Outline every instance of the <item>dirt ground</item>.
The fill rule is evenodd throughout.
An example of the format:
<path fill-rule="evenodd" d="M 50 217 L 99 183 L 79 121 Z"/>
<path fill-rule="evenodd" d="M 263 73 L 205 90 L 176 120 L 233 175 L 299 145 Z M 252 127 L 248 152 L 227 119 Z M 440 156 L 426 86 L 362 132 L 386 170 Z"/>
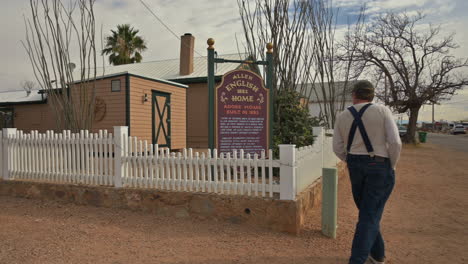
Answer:
<path fill-rule="evenodd" d="M 110 209 L 88 207 L 5 197 L 0 197 L 0 263 L 195 263 L 253 263 L 258 264 L 293 263 L 347 263 L 357 212 L 353 204 L 347 176 L 339 181 L 339 216 L 338 238 L 334 240 L 320 236 L 320 218 L 310 218 L 307 229 L 298 237 L 261 229 L 208 220 L 184 220 L 160 217 L 144 213 Z M 383 236 L 387 243 L 388 263 L 468 263 L 468 252 L 466 244 L 468 240 L 468 154 L 440 149 L 433 145 L 428 144 L 417 147 L 405 147 L 397 172 L 397 185 L 388 203 L 382 222 Z"/>

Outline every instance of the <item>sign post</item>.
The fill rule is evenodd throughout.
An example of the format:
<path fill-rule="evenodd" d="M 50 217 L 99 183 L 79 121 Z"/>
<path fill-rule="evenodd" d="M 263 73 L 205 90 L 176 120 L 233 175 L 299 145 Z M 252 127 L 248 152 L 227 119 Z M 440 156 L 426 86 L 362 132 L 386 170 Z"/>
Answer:
<path fill-rule="evenodd" d="M 208 144 L 212 154 L 213 153 L 214 145 L 214 55 L 215 51 L 213 46 L 215 42 L 212 38 L 207 39 L 208 49 L 208 101 L 209 105 L 208 118 Z"/>
<path fill-rule="evenodd" d="M 274 111 L 274 100 L 273 79 L 273 47 L 272 43 L 268 43 L 267 46 L 267 50 L 266 57 L 267 61 L 266 82 L 266 86 L 269 91 L 269 115 L 270 120 L 269 125 L 269 143 L 270 149 L 273 145 L 273 133 Z"/>
<path fill-rule="evenodd" d="M 272 146 L 273 138 L 273 108 L 274 102 L 273 79 L 273 45 L 269 42 L 267 46 L 266 61 L 232 60 L 220 58 L 215 58 L 214 40 L 211 38 L 207 40 L 208 48 L 208 97 L 209 101 L 208 122 L 208 146 L 212 150 L 217 146 L 219 153 L 224 152 L 228 152 L 233 149 L 244 149 L 248 153 L 260 153 L 262 149 L 266 151 Z M 214 68 L 215 63 L 231 63 L 265 65 L 267 70 L 265 71 L 266 79 L 265 86 L 262 78 L 257 74 L 252 71 L 239 69 L 230 72 L 224 75 L 221 83 L 215 90 L 215 83 Z"/>

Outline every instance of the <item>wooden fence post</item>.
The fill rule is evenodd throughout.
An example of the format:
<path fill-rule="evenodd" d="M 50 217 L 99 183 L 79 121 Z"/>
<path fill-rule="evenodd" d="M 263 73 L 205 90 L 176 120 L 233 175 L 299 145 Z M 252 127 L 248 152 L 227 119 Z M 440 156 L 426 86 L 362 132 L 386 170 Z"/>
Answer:
<path fill-rule="evenodd" d="M 322 232 L 326 237 L 336 238 L 337 220 L 337 169 L 333 168 L 323 168 L 322 191 Z"/>
<path fill-rule="evenodd" d="M 128 127 L 126 126 L 114 126 L 114 187 L 119 188 L 123 187 L 122 186 L 123 166 L 122 158 L 124 154 L 124 150 L 123 148 L 124 144 L 124 140 L 127 140 L 128 136 Z"/>
<path fill-rule="evenodd" d="M 296 152 L 295 145 L 290 144 L 286 145 L 286 144 L 279 145 L 280 161 L 281 165 L 280 166 L 280 200 L 294 200 L 296 195 Z"/>
<path fill-rule="evenodd" d="M 8 138 L 13 136 L 16 135 L 17 128 L 3 128 L 3 139 L 2 137 L 3 143 L 3 158 L 2 156 L 3 162 L 2 160 L 3 166 L 3 172 L 2 172 L 4 181 L 5 180 L 9 180 L 10 179 L 10 175 L 9 171 L 12 167 L 12 163 L 13 153 L 9 153 L 9 149 L 11 148 L 11 144 L 8 142 Z"/>

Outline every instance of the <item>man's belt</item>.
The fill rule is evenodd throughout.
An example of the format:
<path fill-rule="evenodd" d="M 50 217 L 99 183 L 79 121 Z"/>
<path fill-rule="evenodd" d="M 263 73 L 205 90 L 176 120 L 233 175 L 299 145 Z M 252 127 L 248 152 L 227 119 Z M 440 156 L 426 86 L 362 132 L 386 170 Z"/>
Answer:
<path fill-rule="evenodd" d="M 373 159 L 378 162 L 386 162 L 384 161 L 388 160 L 388 158 L 379 156 L 374 156 Z"/>

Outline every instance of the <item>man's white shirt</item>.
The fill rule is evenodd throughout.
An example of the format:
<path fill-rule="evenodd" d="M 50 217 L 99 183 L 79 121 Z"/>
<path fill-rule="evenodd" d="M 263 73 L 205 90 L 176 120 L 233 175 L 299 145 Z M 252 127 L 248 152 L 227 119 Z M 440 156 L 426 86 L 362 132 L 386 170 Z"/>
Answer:
<path fill-rule="evenodd" d="M 402 145 L 397 126 L 393 118 L 392 112 L 386 107 L 382 105 L 373 104 L 363 113 L 362 120 L 370 141 L 373 147 L 375 156 L 386 157 L 390 159 L 393 168 L 395 168 L 400 155 Z M 346 161 L 346 147 L 348 143 L 348 135 L 354 118 L 350 111 L 346 109 L 337 116 L 334 128 L 333 149 L 336 155 L 342 160 Z M 357 129 L 350 149 L 349 154 L 360 155 L 369 155 L 359 130 Z M 362 107 L 368 103 L 355 104 L 354 107 L 358 112 Z"/>

